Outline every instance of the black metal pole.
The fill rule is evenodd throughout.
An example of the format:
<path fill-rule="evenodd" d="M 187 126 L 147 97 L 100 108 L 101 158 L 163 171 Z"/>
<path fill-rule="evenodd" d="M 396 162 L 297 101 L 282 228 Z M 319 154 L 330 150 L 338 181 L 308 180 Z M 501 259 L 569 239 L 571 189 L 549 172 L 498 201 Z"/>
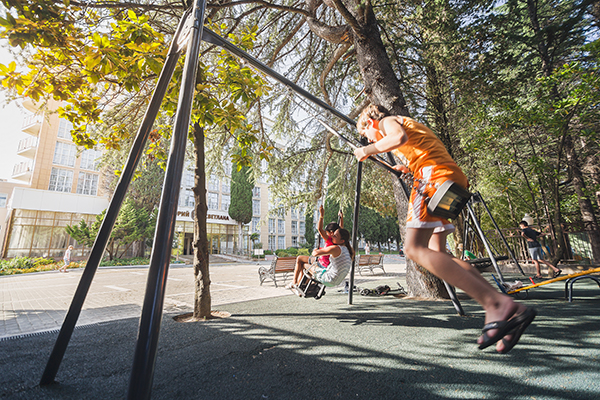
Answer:
<path fill-rule="evenodd" d="M 466 206 L 469 213 L 470 213 L 473 224 L 474 224 L 487 252 L 490 259 L 501 281 L 504 282 L 504 279 L 502 275 L 496 260 L 493 254 L 489 244 L 485 236 L 472 207 L 469 201 Z"/>
<path fill-rule="evenodd" d="M 101 260 L 120 209 L 138 162 L 142 155 L 144 147 L 175 69 L 180 53 L 175 44 L 176 38 L 180 34 L 187 12 L 182 19 L 176 32 L 174 41 L 171 46 L 156 87 L 141 125 L 135 138 L 126 163 L 91 251 L 81 278 L 51 354 L 40 381 L 40 385 L 47 385 L 55 382 L 55 378 L 63 358 L 96 271 Z"/>
<path fill-rule="evenodd" d="M 150 264 L 148 277 L 140 322 L 128 392 L 128 399 L 149 399 L 151 391 L 166 287 L 166 282 L 171 255 L 171 245 L 173 238 L 182 172 L 184 163 L 186 145 L 190 122 L 193 96 L 194 94 L 205 8 L 205 0 L 197 0 L 192 11 L 193 24 L 191 37 L 188 43 L 183 75 L 168 161 L 158 214 L 158 218 Z"/>
<path fill-rule="evenodd" d="M 358 249 L 358 226 L 361 192 L 362 174 L 363 162 L 359 161 L 357 167 L 357 174 L 355 194 L 355 199 L 353 220 L 352 239 L 352 246 L 355 252 L 355 256 L 351 266 L 349 283 L 348 294 L 348 304 L 353 305 L 354 279 L 356 266 L 359 262 Z M 361 144 L 366 144 L 366 139 L 361 139 Z"/>
<path fill-rule="evenodd" d="M 449 284 L 446 281 L 442 280 L 448 293 L 451 300 L 457 312 L 460 316 L 464 316 L 465 314 L 461 304 L 456 295 L 456 293 L 453 287 Z"/>
<path fill-rule="evenodd" d="M 478 193 L 479 198 L 481 201 L 487 213 L 506 247 L 513 261 L 517 266 L 522 275 L 526 275 L 525 274 L 517 260 L 516 256 L 513 251 L 510 247 L 504 235 L 501 231 L 499 227 L 481 195 Z"/>

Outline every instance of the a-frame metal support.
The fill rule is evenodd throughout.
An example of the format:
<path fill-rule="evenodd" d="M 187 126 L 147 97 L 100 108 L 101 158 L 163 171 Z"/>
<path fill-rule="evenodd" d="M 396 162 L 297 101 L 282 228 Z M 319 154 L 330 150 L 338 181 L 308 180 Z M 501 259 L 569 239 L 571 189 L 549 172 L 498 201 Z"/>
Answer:
<path fill-rule="evenodd" d="M 466 204 L 466 211 L 463 215 L 465 219 L 465 227 L 464 238 L 467 239 L 467 230 L 469 227 L 469 221 L 475 228 L 476 232 L 483 244 L 490 260 L 501 282 L 504 282 L 504 278 L 501 272 L 497 261 L 496 256 L 492 250 L 492 247 L 485 234 L 474 210 L 473 205 L 478 202 L 482 203 L 497 232 L 501 238 L 510 256 L 511 260 L 515 263 L 522 275 L 526 275 L 525 274 L 517 260 L 513 251 L 510 247 L 504 235 L 501 231 L 485 202 L 479 193 L 474 193 L 473 198 Z M 466 242 L 462 244 L 466 247 Z"/>
<path fill-rule="evenodd" d="M 196 0 L 191 11 L 186 11 L 179 24 L 147 111 L 135 139 L 127 161 L 110 204 L 62 327 L 39 384 L 46 385 L 54 382 L 90 286 L 103 254 L 137 164 L 142 155 L 145 144 L 184 46 L 187 46 L 185 66 L 165 178 L 160 203 L 156 230 L 151 258 L 148 277 L 128 393 L 128 399 L 150 399 L 167 277 L 171 253 L 169 244 L 173 238 L 187 135 L 189 127 L 200 45 L 202 40 L 218 45 L 241 57 L 268 75 L 286 85 L 308 100 L 329 111 L 351 125 L 356 125 L 353 120 L 309 93 L 204 27 L 203 23 L 206 0 Z M 373 161 L 399 177 L 399 172 L 392 169 L 390 165 L 379 157 L 370 157 Z M 453 303 L 460 305 L 454 295 Z M 407 187 L 400 181 L 407 195 Z M 352 143 L 347 138 L 341 137 L 347 142 Z M 358 185 L 357 196 L 361 192 Z"/>
<path fill-rule="evenodd" d="M 139 160 L 142 156 L 146 142 L 175 69 L 182 50 L 177 42 L 183 31 L 184 24 L 190 14 L 188 10 L 183 16 L 176 31 L 156 87 L 131 149 L 127 160 L 100 228 L 76 291 L 40 381 L 40 385 L 47 385 L 55 382 L 55 378 L 63 358 L 94 276 L 101 260 L 123 201 Z"/>

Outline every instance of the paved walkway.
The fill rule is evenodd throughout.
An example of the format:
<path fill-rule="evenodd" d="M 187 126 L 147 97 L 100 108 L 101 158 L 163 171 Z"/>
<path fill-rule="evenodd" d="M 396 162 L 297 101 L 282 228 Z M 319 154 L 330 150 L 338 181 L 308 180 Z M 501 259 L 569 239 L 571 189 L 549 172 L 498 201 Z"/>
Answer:
<path fill-rule="evenodd" d="M 2 305 L 0 316 L 0 339 L 10 337 L 60 329 L 83 271 L 81 268 L 65 273 L 51 272 L 6 276 L 0 276 L 0 301 Z M 141 314 L 147 276 L 148 267 L 127 267 L 111 268 L 103 267 L 97 271 L 78 321 L 78 326 L 129 318 L 138 318 Z M 225 304 L 290 295 L 290 291 L 281 287 L 276 288 L 270 280 L 260 286 L 257 273 L 259 262 L 237 263 L 230 262 L 210 265 L 211 289 L 211 299 L 213 307 Z M 185 313 L 193 310 L 194 283 L 193 278 L 193 268 L 188 265 L 174 265 L 169 269 L 167 289 L 163 311 Z M 405 272 L 404 259 L 397 256 L 387 256 L 387 261 L 384 265 L 389 277 Z M 373 277 L 367 273 L 356 278 L 358 283 L 384 278 L 379 269 Z M 270 265 L 267 261 L 259 265 Z"/>
<path fill-rule="evenodd" d="M 259 287 L 256 264 L 223 264 L 211 266 L 215 309 L 232 313 L 229 318 L 186 323 L 175 322 L 174 317 L 190 310 L 192 271 L 190 267 L 171 268 L 152 387 L 152 399 L 366 399 L 392 399 L 443 400 L 448 399 L 571 400 L 597 400 L 600 396 L 600 315 L 598 308 L 600 293 L 595 282 L 578 282 L 573 303 L 564 301 L 563 284 L 550 284 L 531 291 L 526 302 L 538 310 L 538 316 L 509 355 L 498 355 L 490 348 L 480 352 L 475 342 L 483 324 L 483 311 L 474 301 L 460 298 L 467 316 L 459 317 L 449 301 L 426 301 L 408 298 L 356 296 L 354 305 L 348 305 L 346 295 L 330 289 L 321 300 L 301 299 L 269 283 Z M 75 330 L 56 378 L 58 384 L 40 387 L 39 381 L 57 337 L 56 331 L 26 335 L 28 323 L 34 330 L 58 327 L 68 305 L 80 272 L 52 273 L 0 278 L 5 325 L 15 319 L 21 335 L 0 339 L 0 398 L 13 400 L 58 399 L 126 399 L 132 367 L 146 270 L 142 268 L 99 270 L 85 305 L 88 325 Z M 404 285 L 403 264 L 385 264 L 390 275 L 358 278 L 356 283 L 369 287 L 385 283 L 392 286 L 397 281 Z"/>

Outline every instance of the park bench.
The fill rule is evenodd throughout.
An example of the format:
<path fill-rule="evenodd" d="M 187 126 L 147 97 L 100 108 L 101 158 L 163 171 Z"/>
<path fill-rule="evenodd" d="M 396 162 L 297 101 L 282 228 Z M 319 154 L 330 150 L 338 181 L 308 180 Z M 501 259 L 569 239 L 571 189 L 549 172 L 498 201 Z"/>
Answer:
<path fill-rule="evenodd" d="M 377 268 L 381 268 L 385 274 L 385 271 L 383 265 L 383 257 L 382 253 L 377 255 L 360 255 L 357 270 L 361 276 L 363 270 L 370 270 L 372 274 L 374 274 L 373 269 Z"/>
<path fill-rule="evenodd" d="M 295 267 L 296 261 L 296 257 L 276 257 L 271 263 L 270 267 L 265 267 L 263 266 L 259 267 L 258 272 L 261 286 L 265 280 L 270 279 L 274 282 L 276 288 L 277 286 L 277 276 L 279 275 L 284 282 L 288 278 L 289 274 L 293 274 Z"/>

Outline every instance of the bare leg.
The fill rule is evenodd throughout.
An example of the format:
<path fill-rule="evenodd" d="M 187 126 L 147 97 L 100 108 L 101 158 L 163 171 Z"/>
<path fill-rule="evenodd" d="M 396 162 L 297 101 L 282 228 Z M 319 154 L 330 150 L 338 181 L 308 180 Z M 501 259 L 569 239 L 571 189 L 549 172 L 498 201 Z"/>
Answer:
<path fill-rule="evenodd" d="M 532 260 L 536 269 L 536 277 L 540 278 L 541 276 L 542 278 L 540 266 L 538 260 L 532 259 L 534 260 Z"/>
<path fill-rule="evenodd" d="M 416 262 L 438 277 L 466 292 L 471 297 L 483 307 L 486 313 L 485 322 L 506 320 L 519 311 L 524 311 L 525 307 L 514 302 L 512 298 L 497 291 L 467 263 L 462 262 L 443 251 L 438 251 L 441 244 L 445 245 L 445 238 L 447 234 L 436 234 L 432 242 L 433 229 L 424 229 L 408 228 L 405 240 L 405 250 L 407 257 Z M 502 351 L 504 344 L 500 340 L 496 347 L 498 351 Z M 496 333 L 492 329 L 488 334 L 492 336 Z M 430 242 L 436 250 L 429 248 Z"/>
<path fill-rule="evenodd" d="M 305 265 L 309 263 L 309 256 L 298 256 L 296 260 L 296 264 L 295 266 L 293 284 L 296 285 L 299 283 L 302 275 L 303 270 L 305 269 Z"/>
<path fill-rule="evenodd" d="M 556 272 L 560 271 L 560 269 L 559 269 L 550 263 L 544 260 L 539 260 L 539 263 L 542 263 L 546 265 L 552 269 Z"/>

